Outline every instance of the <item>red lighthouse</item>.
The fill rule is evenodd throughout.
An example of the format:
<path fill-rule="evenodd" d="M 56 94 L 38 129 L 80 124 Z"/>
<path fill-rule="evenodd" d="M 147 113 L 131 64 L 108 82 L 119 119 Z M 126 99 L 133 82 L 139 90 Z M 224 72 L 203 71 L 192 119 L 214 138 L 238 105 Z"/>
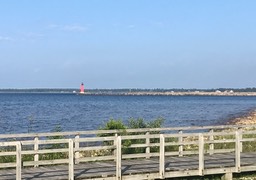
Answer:
<path fill-rule="evenodd" d="M 81 83 L 80 88 L 80 93 L 83 94 L 84 94 L 84 85 L 85 84 Z"/>

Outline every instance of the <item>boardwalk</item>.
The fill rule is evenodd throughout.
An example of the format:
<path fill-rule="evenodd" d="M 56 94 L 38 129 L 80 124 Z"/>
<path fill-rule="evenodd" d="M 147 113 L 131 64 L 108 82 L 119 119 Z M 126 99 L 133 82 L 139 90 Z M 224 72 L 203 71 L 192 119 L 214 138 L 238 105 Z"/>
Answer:
<path fill-rule="evenodd" d="M 251 171 L 256 171 L 256 154 L 254 144 L 256 141 L 256 134 L 255 127 L 251 127 L 225 126 L 217 127 L 200 127 L 152 129 L 129 130 L 126 135 L 118 136 L 119 131 L 67 132 L 62 132 L 63 139 L 45 139 L 45 137 L 55 135 L 60 135 L 60 133 L 29 134 L 15 135 L 15 141 L 8 142 L 7 139 L 12 138 L 12 135 L 0 135 L 0 146 L 5 147 L 14 146 L 9 152 L 7 150 L 0 152 L 0 156 L 16 156 L 16 162 L 0 163 L 0 179 L 6 180 L 17 179 L 104 179 L 162 179 L 170 177 L 201 176 L 215 174 L 223 174 L 226 179 L 232 179 L 232 173 L 237 173 Z M 67 156 L 58 159 L 42 160 L 43 155 L 51 153 L 61 153 Z M 124 150 L 128 148 L 135 149 L 144 148 L 142 152 L 129 154 Z M 67 144 L 54 149 L 45 148 L 50 144 Z M 125 147 L 123 143 L 139 139 L 143 140 Z M 91 136 L 98 133 L 110 133 L 105 137 Z M 25 155 L 30 155 L 34 160 L 23 160 Z M 217 148 L 218 143 L 224 145 L 221 149 Z M 246 143 L 249 143 L 252 149 L 247 149 Z M 83 135 L 90 137 L 82 137 Z"/>
<path fill-rule="evenodd" d="M 159 166 L 159 159 L 155 158 L 150 159 L 136 160 L 126 160 L 122 162 L 122 179 L 132 179 L 135 177 L 131 175 L 145 174 L 145 178 L 150 176 L 154 177 L 158 176 Z M 114 162 L 95 162 L 91 163 L 86 163 L 75 165 L 75 179 L 87 179 L 98 178 L 115 177 L 116 170 L 116 166 Z M 169 177 L 180 176 L 194 175 L 198 175 L 198 157 L 192 156 L 194 157 L 170 157 L 166 158 L 165 167 L 166 173 Z M 22 179 L 38 179 L 43 180 L 68 179 L 68 167 L 64 165 L 58 165 L 60 166 L 49 167 L 31 168 L 27 168 L 22 171 Z M 217 154 L 215 155 L 211 155 L 205 156 L 205 168 L 204 173 L 209 175 L 213 171 L 220 173 L 232 172 L 235 165 L 234 154 Z M 256 153 L 251 153 L 245 154 L 241 153 L 241 171 L 251 170 L 247 167 L 256 166 Z M 16 175 L 15 170 L 2 170 L 0 173 L 0 179 L 11 180 L 15 179 Z"/>

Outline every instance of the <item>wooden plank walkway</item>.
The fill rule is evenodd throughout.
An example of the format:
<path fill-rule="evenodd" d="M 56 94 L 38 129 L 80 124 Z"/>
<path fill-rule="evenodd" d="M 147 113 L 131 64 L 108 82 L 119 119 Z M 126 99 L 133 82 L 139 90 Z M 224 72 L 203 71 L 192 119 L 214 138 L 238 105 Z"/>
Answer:
<path fill-rule="evenodd" d="M 256 171 L 256 126 L 210 126 L 208 127 L 159 128 L 145 129 L 128 129 L 125 133 L 121 130 L 106 130 L 92 131 L 70 132 L 44 133 L 36 134 L 22 134 L 0 135 L 0 180 L 42 179 L 67 179 L 71 180 L 78 179 L 118 180 L 147 179 L 161 179 L 173 177 L 196 176 L 223 174 L 226 179 L 232 180 L 232 173 L 237 173 L 249 171 Z"/>
<path fill-rule="evenodd" d="M 104 162 L 97 162 L 81 163 L 74 166 L 74 171 L 75 179 L 115 179 L 116 171 L 116 166 L 115 162 L 111 161 L 106 161 Z M 141 178 L 143 173 L 145 179 L 150 178 L 150 175 L 156 177 L 156 174 L 159 174 L 159 158 L 151 158 L 145 159 L 122 160 L 122 179 L 132 179 L 139 174 Z M 198 156 L 186 156 L 182 157 L 166 157 L 165 162 L 165 167 L 166 177 L 185 176 L 193 175 L 193 170 L 195 170 L 195 175 L 199 174 L 198 173 L 198 166 L 199 168 Z M 29 179 L 45 180 L 68 179 L 68 165 L 57 165 L 53 166 L 48 166 L 33 168 L 22 168 L 22 179 L 31 180 Z M 225 173 L 231 171 L 235 166 L 235 153 L 226 153 L 222 154 L 205 155 L 204 164 L 204 175 L 211 174 L 211 169 L 214 169 L 214 173 L 218 172 L 218 168 L 220 173 Z M 241 153 L 241 171 L 250 171 L 253 169 L 249 168 L 254 166 L 254 170 L 256 170 L 256 153 Z M 10 169 L 6 170 L 0 170 L 0 179 L 7 180 L 12 180 L 16 178 L 16 173 L 15 169 Z"/>

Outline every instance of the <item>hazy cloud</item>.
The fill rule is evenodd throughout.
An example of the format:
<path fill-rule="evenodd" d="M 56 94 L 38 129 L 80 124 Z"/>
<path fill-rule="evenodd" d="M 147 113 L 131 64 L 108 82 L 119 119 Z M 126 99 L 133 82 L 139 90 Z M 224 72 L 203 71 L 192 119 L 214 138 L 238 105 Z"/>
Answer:
<path fill-rule="evenodd" d="M 12 41 L 13 39 L 9 37 L 5 36 L 0 36 L 0 41 Z"/>
<path fill-rule="evenodd" d="M 55 24 L 50 24 L 50 26 L 49 24 L 47 28 L 50 29 L 55 29 L 56 27 L 56 29 L 60 27 L 59 25 Z"/>
<path fill-rule="evenodd" d="M 31 42 L 35 42 L 42 39 L 44 36 L 45 38 L 45 35 L 41 33 L 33 32 L 24 32 L 20 37 L 20 38 L 16 40 L 18 40 Z"/>
<path fill-rule="evenodd" d="M 77 32 L 85 32 L 88 28 L 86 26 L 76 25 L 78 24 L 66 25 L 62 25 L 52 24 L 48 26 L 48 28 L 53 29 L 62 30 L 62 31 Z"/>
<path fill-rule="evenodd" d="M 38 73 L 42 70 L 39 68 L 35 68 L 31 71 L 33 71 L 33 73 Z"/>
<path fill-rule="evenodd" d="M 135 25 L 132 24 L 127 27 L 131 29 L 135 28 Z"/>
<path fill-rule="evenodd" d="M 87 30 L 87 28 L 83 26 L 77 25 L 67 25 L 63 27 L 63 30 L 75 32 L 82 32 Z"/>
<path fill-rule="evenodd" d="M 160 21 L 155 21 L 150 23 L 152 24 L 152 25 L 156 27 L 160 27 L 160 28 L 164 27 L 164 23 Z"/>
<path fill-rule="evenodd" d="M 44 37 L 44 34 L 38 33 L 30 32 L 26 34 L 26 37 L 33 38 L 40 38 Z"/>

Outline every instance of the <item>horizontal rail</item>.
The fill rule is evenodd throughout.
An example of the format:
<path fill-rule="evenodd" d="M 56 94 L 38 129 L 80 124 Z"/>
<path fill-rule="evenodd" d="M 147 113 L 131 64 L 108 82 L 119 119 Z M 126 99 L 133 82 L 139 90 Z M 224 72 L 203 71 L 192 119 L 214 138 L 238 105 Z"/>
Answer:
<path fill-rule="evenodd" d="M 92 137 L 90 138 L 84 138 L 74 139 L 74 142 L 89 142 L 104 141 L 111 141 L 115 140 L 115 137 Z"/>
<path fill-rule="evenodd" d="M 117 158 L 113 156 L 100 156 L 98 157 L 85 157 L 80 159 L 79 161 L 82 162 L 99 161 L 102 160 L 114 160 Z"/>
<path fill-rule="evenodd" d="M 16 163 L 0 163 L 0 168 L 3 168 L 10 167 L 8 168 L 15 167 L 18 165 Z"/>
<path fill-rule="evenodd" d="M 75 148 L 74 151 L 86 151 L 101 150 L 109 150 L 114 149 L 117 147 L 115 146 L 94 146 L 90 147 L 87 147 Z"/>
<path fill-rule="evenodd" d="M 54 160 L 42 160 L 37 162 L 33 161 L 23 162 L 23 166 L 27 166 L 42 165 L 46 165 L 61 164 L 65 164 L 69 163 L 69 160 L 67 159 L 58 159 Z"/>
<path fill-rule="evenodd" d="M 0 152 L 0 156 L 11 156 L 16 155 L 16 152 Z"/>
<path fill-rule="evenodd" d="M 198 170 L 198 175 L 203 175 L 205 169 L 204 164 L 204 160 L 205 154 L 225 153 L 229 153 L 233 152 L 235 163 L 234 169 L 238 172 L 241 170 L 241 154 L 244 142 L 256 142 L 256 130 L 245 130 L 241 129 L 250 126 L 207 126 L 205 127 L 193 127 L 171 128 L 139 129 L 133 129 L 124 131 L 112 130 L 108 131 L 104 130 L 96 131 L 65 132 L 55 133 L 46 133 L 28 134 L 24 136 L 16 136 L 16 138 L 31 137 L 35 139 L 23 139 L 19 141 L 9 141 L 3 140 L 0 144 L 0 157 L 7 156 L 16 156 L 16 162 L 0 163 L 0 168 L 11 168 L 16 167 L 18 176 L 20 176 L 21 163 L 24 166 L 32 166 L 36 167 L 44 165 L 64 164 L 68 164 L 69 168 L 69 176 L 72 177 L 74 173 L 74 163 L 98 161 L 112 161 L 116 163 L 116 176 L 121 179 L 122 173 L 122 160 L 127 159 L 150 158 L 154 157 L 159 159 L 159 178 L 164 178 L 167 172 L 163 164 L 166 158 L 176 156 L 178 157 L 196 155 L 199 166 L 194 168 Z M 38 139 L 42 137 L 61 136 L 62 139 Z M 59 155 L 59 157 L 54 159 L 43 159 L 51 155 Z M 0 139 L 9 138 L 14 135 L 0 135 Z M 30 156 L 30 159 L 22 162 L 22 157 Z M 93 133 L 94 136 L 86 137 L 80 135 Z M 192 130 L 208 130 L 201 132 L 189 132 Z M 103 134 L 107 137 L 96 136 L 99 134 Z M 122 132 L 124 135 L 117 134 Z"/>
<path fill-rule="evenodd" d="M 249 128 L 251 129 L 256 128 L 256 125 L 249 125 L 251 126 L 245 125 L 222 125 L 218 126 L 199 126 L 183 127 L 163 128 L 144 128 L 136 129 L 116 130 L 102 130 L 82 131 L 60 132 L 39 133 L 34 133 L 8 134 L 0 134 L 0 139 L 13 138 L 13 140 L 17 139 L 18 138 L 25 138 L 42 137 L 61 136 L 67 136 L 86 135 L 91 135 L 106 134 L 127 133 L 143 133 L 150 132 L 169 131 L 188 131 L 207 130 L 212 130 L 210 129 L 216 130 L 220 130 L 227 129 L 234 130 L 242 128 Z M 66 137 L 69 138 L 71 137 Z"/>
<path fill-rule="evenodd" d="M 57 153 L 69 152 L 69 149 L 65 148 L 67 149 L 51 149 L 37 150 L 30 150 L 22 151 L 22 155 L 27 155 L 42 154 Z"/>

